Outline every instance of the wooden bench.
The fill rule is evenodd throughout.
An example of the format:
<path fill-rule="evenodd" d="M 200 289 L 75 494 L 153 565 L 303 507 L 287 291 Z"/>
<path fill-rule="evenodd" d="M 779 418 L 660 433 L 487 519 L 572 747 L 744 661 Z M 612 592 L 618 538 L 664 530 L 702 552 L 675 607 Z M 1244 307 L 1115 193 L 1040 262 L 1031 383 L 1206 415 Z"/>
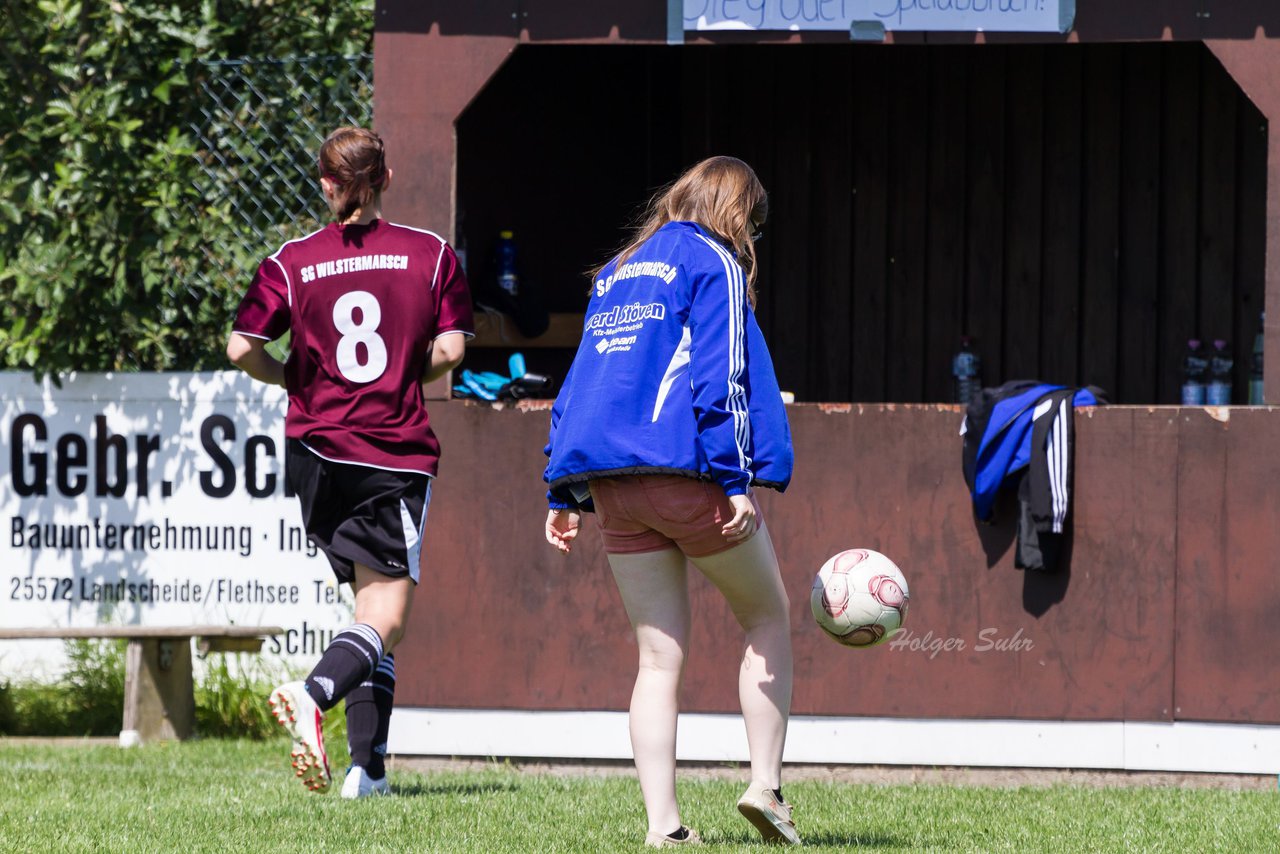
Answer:
<path fill-rule="evenodd" d="M 37 639 L 127 639 L 123 725 L 119 738 L 121 746 L 132 746 L 143 742 L 189 738 L 194 732 L 194 690 L 191 639 L 196 638 L 200 656 L 213 652 L 258 652 L 266 637 L 282 634 L 284 629 L 273 626 L 233 626 L 191 625 L 187 626 L 123 626 L 0 628 L 0 639 L 22 640 Z"/>

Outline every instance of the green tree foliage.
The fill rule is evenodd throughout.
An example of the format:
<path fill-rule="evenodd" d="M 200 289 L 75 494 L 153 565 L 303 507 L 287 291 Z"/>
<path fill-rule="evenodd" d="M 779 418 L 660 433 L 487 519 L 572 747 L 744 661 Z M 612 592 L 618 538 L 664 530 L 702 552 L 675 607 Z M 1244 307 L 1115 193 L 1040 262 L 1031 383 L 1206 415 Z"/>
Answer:
<path fill-rule="evenodd" d="M 208 263 L 204 247 L 227 247 L 227 271 L 242 272 L 245 257 L 263 252 L 261 247 L 241 247 L 226 210 L 200 197 L 195 188 L 195 146 L 185 129 L 196 110 L 190 62 L 200 59 L 361 53 L 371 50 L 373 1 L 327 3 L 320 0 L 136 0 L 132 2 L 73 0 L 0 0 L 0 235 L 0 365 L 37 372 L 222 368 L 222 350 L 232 310 L 245 283 L 238 275 L 217 276 L 214 288 L 192 287 L 190 271 Z"/>

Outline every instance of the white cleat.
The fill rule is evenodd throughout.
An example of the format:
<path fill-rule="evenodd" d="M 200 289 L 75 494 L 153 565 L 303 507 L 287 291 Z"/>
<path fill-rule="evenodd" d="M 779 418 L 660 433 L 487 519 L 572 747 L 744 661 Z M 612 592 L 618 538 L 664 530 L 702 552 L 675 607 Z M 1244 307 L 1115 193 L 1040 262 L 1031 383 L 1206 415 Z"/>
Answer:
<path fill-rule="evenodd" d="M 294 742 L 291 753 L 291 763 L 296 775 L 309 790 L 319 793 L 327 791 L 332 780 L 323 740 L 321 711 L 306 690 L 304 681 L 296 681 L 279 685 L 270 695 L 269 702 L 274 717 L 290 733 Z"/>
<path fill-rule="evenodd" d="M 391 791 L 385 776 L 377 779 L 371 778 L 362 766 L 352 766 L 348 771 L 340 793 L 343 799 L 356 799 L 369 797 L 390 795 Z"/>

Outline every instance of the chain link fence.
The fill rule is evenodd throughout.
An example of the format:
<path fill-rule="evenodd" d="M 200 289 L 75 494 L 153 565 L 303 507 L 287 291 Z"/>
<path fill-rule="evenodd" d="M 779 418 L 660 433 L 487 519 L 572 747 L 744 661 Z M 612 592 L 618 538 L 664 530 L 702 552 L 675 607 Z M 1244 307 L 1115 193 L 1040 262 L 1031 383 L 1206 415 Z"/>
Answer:
<path fill-rule="evenodd" d="M 372 55 L 200 61 L 189 67 L 197 104 L 189 130 L 196 141 L 199 176 L 197 187 L 204 209 L 193 214 L 224 219 L 232 245 L 205 246 L 207 267 L 188 275 L 187 289 L 203 289 L 225 283 L 230 276 L 240 289 L 259 261 L 285 241 L 308 233 L 327 220 L 327 209 L 316 179 L 315 153 L 328 132 L 339 125 L 370 126 L 372 119 Z"/>

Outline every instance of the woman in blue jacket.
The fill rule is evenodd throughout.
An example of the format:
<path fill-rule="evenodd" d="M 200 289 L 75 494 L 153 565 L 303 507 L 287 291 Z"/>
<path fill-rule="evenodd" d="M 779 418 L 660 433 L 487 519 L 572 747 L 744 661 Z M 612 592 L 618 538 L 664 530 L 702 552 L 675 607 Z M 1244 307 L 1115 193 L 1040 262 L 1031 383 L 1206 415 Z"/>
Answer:
<path fill-rule="evenodd" d="M 780 773 L 792 688 L 789 605 L 773 547 L 753 493 L 755 486 L 784 490 L 791 477 L 792 451 L 787 418 L 767 347 L 753 313 L 757 265 L 754 245 L 767 214 L 767 197 L 751 167 L 733 157 L 714 157 L 699 163 L 654 198 L 633 240 L 595 274 L 581 344 L 552 411 L 546 474 L 550 504 L 545 537 L 565 554 L 578 534 L 581 510 L 595 511 L 610 565 L 637 638 L 639 669 L 630 706 L 631 741 L 648 818 L 647 844 L 658 847 L 699 842 L 697 834 L 682 824 L 675 794 L 675 745 L 680 681 L 687 653 L 691 618 L 686 576 L 686 559 L 723 592 L 747 636 L 738 685 L 751 759 L 751 784 L 737 806 L 767 840 L 798 843 L 789 805 L 781 796 Z"/>

